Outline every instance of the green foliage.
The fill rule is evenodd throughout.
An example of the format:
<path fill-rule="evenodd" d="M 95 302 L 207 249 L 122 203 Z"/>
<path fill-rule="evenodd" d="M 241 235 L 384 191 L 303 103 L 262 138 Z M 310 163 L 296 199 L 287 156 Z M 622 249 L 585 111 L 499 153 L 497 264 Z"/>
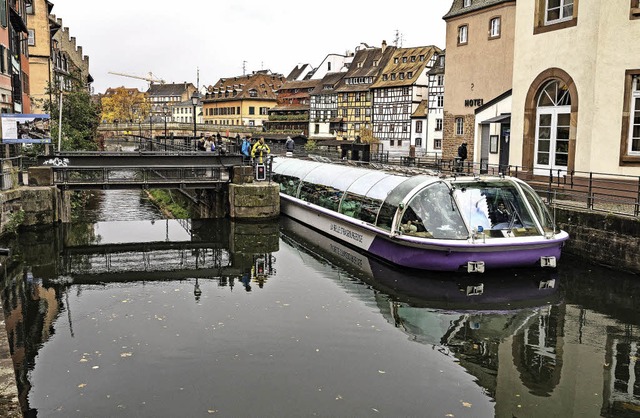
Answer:
<path fill-rule="evenodd" d="M 304 146 L 305 150 L 310 151 L 316 150 L 317 148 L 317 142 L 314 140 L 310 140 L 312 139 L 308 140 Z"/>
<path fill-rule="evenodd" d="M 16 234 L 19 227 L 21 226 L 25 219 L 25 214 L 24 210 L 20 209 L 20 210 L 13 212 L 10 216 L 9 221 L 5 225 L 5 229 L 4 227 L 6 233 Z"/>
<path fill-rule="evenodd" d="M 81 80 L 72 81 L 69 89 L 62 90 L 62 124 L 61 149 L 67 151 L 85 150 L 86 151 L 97 150 L 97 144 L 95 140 L 99 123 L 100 108 L 91 100 L 91 96 Z M 52 96 L 52 101 L 47 100 L 43 103 L 45 111 L 51 115 L 51 134 L 53 142 L 57 144 L 59 128 L 60 104 L 60 90 L 55 86 L 49 86 L 48 91 Z"/>
<path fill-rule="evenodd" d="M 189 210 L 182 205 L 174 200 L 171 190 L 159 189 L 154 189 L 147 191 L 153 203 L 157 205 L 161 209 L 165 211 L 170 212 L 173 217 L 179 219 L 186 219 L 190 218 Z"/>

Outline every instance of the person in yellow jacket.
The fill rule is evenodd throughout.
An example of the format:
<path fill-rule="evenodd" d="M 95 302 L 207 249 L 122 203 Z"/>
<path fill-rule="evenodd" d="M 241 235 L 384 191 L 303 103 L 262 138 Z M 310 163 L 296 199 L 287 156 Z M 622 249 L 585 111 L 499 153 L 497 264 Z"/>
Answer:
<path fill-rule="evenodd" d="M 264 138 L 260 137 L 258 141 L 253 145 L 251 152 L 251 157 L 255 159 L 256 155 L 258 155 L 259 159 L 258 163 L 262 164 L 263 162 L 263 155 L 264 153 L 268 154 L 270 153 L 270 149 L 268 145 L 264 142 Z"/>

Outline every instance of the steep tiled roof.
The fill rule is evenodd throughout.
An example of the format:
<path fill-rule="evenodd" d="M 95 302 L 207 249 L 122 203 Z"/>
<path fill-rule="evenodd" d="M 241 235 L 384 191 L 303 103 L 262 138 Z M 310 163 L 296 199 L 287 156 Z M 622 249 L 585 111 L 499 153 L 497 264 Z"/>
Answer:
<path fill-rule="evenodd" d="M 280 74 L 274 74 L 267 71 L 258 71 L 251 74 L 226 78 L 221 78 L 214 86 L 210 86 L 205 101 L 215 101 L 249 99 L 261 99 L 276 100 L 276 91 L 281 87 L 285 80 L 284 76 Z"/>
<path fill-rule="evenodd" d="M 463 0 L 453 0 L 453 3 L 449 12 L 442 18 L 445 20 L 449 18 L 465 14 L 474 11 L 489 7 L 495 5 L 503 3 L 516 3 L 516 0 L 471 0 L 471 5 L 467 7 L 463 7 Z"/>
<path fill-rule="evenodd" d="M 409 86 L 415 83 L 418 77 L 424 70 L 434 53 L 440 52 L 440 49 L 434 46 L 421 46 L 423 47 L 405 48 L 396 49 L 391 58 L 387 61 L 381 73 L 383 75 L 377 79 L 370 87 L 375 88 L 405 86 Z M 412 73 L 412 78 L 408 77 L 408 73 Z M 423 57 L 421 61 L 420 57 Z"/>
<path fill-rule="evenodd" d="M 300 66 L 296 65 L 296 66 L 290 73 L 286 78 L 288 80 L 294 80 L 298 79 L 303 72 L 304 71 L 311 66 L 308 64 L 303 64 Z"/>
<path fill-rule="evenodd" d="M 372 77 L 374 82 L 394 53 L 397 47 L 387 46 L 384 48 L 370 48 L 359 50 L 356 54 L 348 70 L 336 89 L 338 93 L 347 92 L 366 91 L 370 88 L 371 84 L 347 84 L 345 80 L 353 78 Z"/>
<path fill-rule="evenodd" d="M 428 110 L 428 101 L 426 100 L 422 100 L 419 104 L 418 106 L 411 116 L 413 118 L 423 118 L 427 116 Z"/>
<path fill-rule="evenodd" d="M 297 89 L 301 89 L 305 90 L 310 88 L 314 88 L 322 81 L 317 79 L 310 80 L 292 81 L 287 81 L 283 83 L 278 92 L 284 92 L 282 91 Z"/>
<path fill-rule="evenodd" d="M 339 72 L 335 73 L 329 73 L 325 75 L 321 81 L 311 93 L 311 95 L 316 95 L 335 94 L 335 89 L 344 76 L 345 76 L 346 72 Z M 325 86 L 330 87 L 331 88 L 325 88 Z"/>
<path fill-rule="evenodd" d="M 195 89 L 195 87 L 192 83 L 188 83 L 178 83 L 156 84 L 151 84 L 147 92 L 151 96 L 180 96 L 186 92 L 187 92 L 188 88 Z"/>

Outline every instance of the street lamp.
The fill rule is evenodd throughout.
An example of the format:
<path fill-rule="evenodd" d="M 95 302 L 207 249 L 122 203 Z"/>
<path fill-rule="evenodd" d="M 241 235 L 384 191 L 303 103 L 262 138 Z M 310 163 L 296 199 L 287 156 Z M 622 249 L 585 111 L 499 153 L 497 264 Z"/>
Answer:
<path fill-rule="evenodd" d="M 193 107 L 193 130 L 194 146 L 195 150 L 197 150 L 196 129 L 196 107 L 198 103 L 199 99 L 199 95 L 197 91 L 194 91 L 193 96 L 192 94 L 191 99 Z"/>
<path fill-rule="evenodd" d="M 149 115 L 150 125 L 150 136 L 151 142 L 153 139 L 153 132 L 152 121 L 153 113 L 153 109 L 152 107 Z"/>
<path fill-rule="evenodd" d="M 166 145 L 167 135 L 167 120 L 168 106 L 165 104 L 163 107 L 164 125 L 164 131 L 165 143 Z"/>

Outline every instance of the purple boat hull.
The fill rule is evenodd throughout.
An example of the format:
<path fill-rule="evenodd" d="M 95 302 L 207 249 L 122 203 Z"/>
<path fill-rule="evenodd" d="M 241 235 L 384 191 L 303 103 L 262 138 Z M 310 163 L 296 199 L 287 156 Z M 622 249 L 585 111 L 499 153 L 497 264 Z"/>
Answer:
<path fill-rule="evenodd" d="M 441 271 L 455 271 L 461 269 L 466 269 L 467 263 L 482 261 L 488 269 L 530 266 L 540 266 L 541 257 L 554 257 L 559 261 L 564 240 L 549 240 L 545 244 L 531 245 L 513 245 L 506 249 L 499 249 L 495 247 L 488 251 L 483 251 L 475 247 L 452 247 L 448 250 L 440 249 L 436 250 L 423 248 L 409 247 L 385 238 L 377 236 L 367 251 L 394 264 L 411 268 Z"/>

